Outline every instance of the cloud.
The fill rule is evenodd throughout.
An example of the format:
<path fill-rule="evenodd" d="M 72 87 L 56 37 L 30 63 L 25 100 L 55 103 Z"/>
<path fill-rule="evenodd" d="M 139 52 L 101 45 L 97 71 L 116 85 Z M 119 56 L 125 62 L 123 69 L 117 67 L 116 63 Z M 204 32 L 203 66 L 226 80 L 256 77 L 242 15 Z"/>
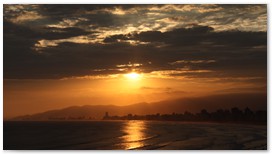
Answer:
<path fill-rule="evenodd" d="M 21 23 L 25 22 L 34 21 L 36 20 L 46 18 L 40 15 L 36 12 L 32 11 L 28 11 L 30 12 L 26 12 L 22 14 L 21 15 L 14 18 L 10 19 L 13 23 Z"/>
<path fill-rule="evenodd" d="M 143 65 L 144 64 L 135 63 L 131 64 L 132 63 L 127 64 L 120 64 L 115 66 L 121 68 L 128 67 L 139 67 Z"/>
<path fill-rule="evenodd" d="M 176 45 L 180 46 L 201 45 L 216 45 L 247 46 L 256 46 L 265 45 L 268 43 L 266 42 L 267 34 L 264 32 L 251 32 L 233 31 L 229 31 L 215 32 L 213 28 L 205 26 L 195 26 L 190 28 L 183 28 L 175 29 L 171 31 L 164 32 L 156 31 L 151 31 L 141 32 L 137 34 L 115 35 L 105 38 L 104 42 L 115 42 L 118 40 L 136 40 L 144 42 L 162 42 L 168 44 Z"/>
<path fill-rule="evenodd" d="M 58 45 L 41 40 L 39 46 L 49 46 L 52 48 L 44 48 L 41 55 L 31 55 L 32 51 L 31 46 L 26 44 L 25 49 L 18 50 L 14 50 L 11 41 L 15 39 L 8 35 L 4 35 L 4 40 L 8 46 L 4 47 L 5 51 L 4 55 L 5 59 L 9 59 L 4 66 L 6 70 L 19 70 L 12 73 L 5 72 L 4 76 L 10 78 L 37 78 L 36 73 L 41 78 L 59 78 L 73 76 L 98 75 L 100 74 L 125 73 L 130 70 L 111 70 L 119 66 L 128 66 L 130 61 L 133 64 L 143 64 L 138 70 L 145 73 L 168 70 L 177 76 L 184 77 L 186 72 L 178 72 L 181 71 L 190 71 L 199 77 L 199 71 L 206 70 L 212 72 L 229 72 L 232 74 L 244 74 L 256 76 L 265 75 L 265 72 L 261 74 L 266 68 L 266 48 L 251 48 L 255 46 L 266 45 L 266 33 L 256 32 L 215 32 L 217 33 L 207 31 L 208 28 L 202 28 L 196 30 L 192 29 L 181 29 L 163 33 L 159 32 L 145 32 L 129 36 L 133 39 L 138 39 L 141 41 L 149 41 L 152 43 L 134 46 L 128 43 L 116 42 L 101 44 L 80 42 L 80 37 L 75 37 L 73 41 L 65 39 L 59 40 Z M 191 37 L 203 36 L 202 39 L 192 39 L 189 43 L 177 43 L 182 40 L 180 35 Z M 238 34 L 231 36 L 247 39 L 239 42 L 225 41 L 225 39 L 228 39 L 229 33 Z M 23 53 L 29 53 L 29 56 L 25 55 L 20 59 L 15 61 L 14 56 Z M 155 43 L 160 41 L 168 44 L 168 46 L 158 48 Z M 212 44 L 201 44 L 205 39 L 210 40 Z M 126 36 L 118 36 L 120 40 L 128 38 L 127 34 Z M 26 71 L 26 75 L 22 76 L 20 69 Z M 23 39 L 18 44 L 23 44 L 27 41 Z M 105 69 L 105 71 L 91 71 L 97 69 Z M 250 67 L 250 73 L 244 73 Z M 214 39 L 215 34 L 221 37 Z M 39 74 L 43 71 L 48 72 L 45 74 Z M 225 47 L 218 47 L 215 45 L 222 45 Z M 30 61 L 25 65 L 24 61 Z M 8 69 L 13 65 L 14 69 Z M 13 51 L 13 54 L 9 53 Z"/>
<path fill-rule="evenodd" d="M 266 83 L 267 67 L 267 34 L 266 30 L 267 14 L 266 5 L 4 5 L 4 79 L 46 79 L 115 77 L 119 74 L 128 73 L 132 68 L 151 77 L 171 78 L 187 80 L 224 81 L 244 81 Z"/>
<path fill-rule="evenodd" d="M 88 32 L 82 29 L 74 27 L 63 28 L 47 27 L 42 27 L 41 29 L 37 29 L 23 25 L 20 25 L 4 20 L 4 35 L 13 35 L 17 37 L 24 37 L 27 39 L 34 39 L 36 40 L 41 39 L 54 40 L 61 39 L 78 36 L 92 34 L 91 32 Z"/>
<path fill-rule="evenodd" d="M 214 63 L 217 61 L 215 60 L 190 60 L 192 61 L 188 60 L 179 60 L 177 61 L 168 63 L 171 65 L 186 64 L 195 64 L 210 63 Z"/>
<path fill-rule="evenodd" d="M 27 23 L 43 19 L 47 18 L 46 17 L 39 13 L 39 6 L 37 5 L 21 5 L 17 4 L 13 5 L 9 4 L 5 4 L 4 7 L 4 19 L 14 23 L 21 24 L 27 24 Z"/>
<path fill-rule="evenodd" d="M 47 25 L 47 27 L 58 28 L 67 28 L 76 26 L 77 24 L 81 22 L 88 21 L 88 19 L 86 18 L 73 18 L 75 19 L 71 18 L 63 18 L 61 22 L 60 20 L 60 22 L 55 24 L 51 24 Z"/>
<path fill-rule="evenodd" d="M 57 41 L 58 39 L 65 39 L 69 42 L 76 42 L 74 41 L 69 41 L 69 37 L 75 37 L 75 35 L 84 35 L 88 38 L 85 42 L 103 43 L 103 39 L 106 42 L 115 35 L 123 35 L 133 33 L 138 33 L 150 31 L 168 32 L 181 28 L 188 28 L 192 25 L 200 25 L 204 27 L 208 27 L 213 28 L 214 31 L 228 31 L 232 29 L 235 29 L 247 31 L 266 31 L 266 23 L 267 19 L 266 14 L 266 5 L 188 5 L 4 5 L 4 19 L 15 24 L 23 25 L 36 31 L 48 33 L 49 40 L 45 37 L 37 40 L 36 44 L 43 40 L 47 42 L 52 41 L 48 44 L 58 44 L 64 41 Z M 144 44 L 148 44 L 148 41 L 140 41 L 128 39 L 119 39 L 118 41 L 135 45 Z M 65 31 L 64 28 L 72 28 L 87 32 L 84 34 L 75 34 L 78 32 L 69 31 L 65 34 L 74 34 L 73 36 L 65 35 L 59 32 Z M 88 32 L 94 35 L 88 35 Z M 47 46 L 41 46 L 45 48 Z M 59 38 L 57 36 L 63 37 Z"/>

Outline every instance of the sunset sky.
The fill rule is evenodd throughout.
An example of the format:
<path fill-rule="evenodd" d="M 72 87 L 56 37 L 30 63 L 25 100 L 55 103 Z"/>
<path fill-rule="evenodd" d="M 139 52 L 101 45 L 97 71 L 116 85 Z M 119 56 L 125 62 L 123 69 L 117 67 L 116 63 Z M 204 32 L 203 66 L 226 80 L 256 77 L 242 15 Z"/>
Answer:
<path fill-rule="evenodd" d="M 4 118 L 27 114 L 31 114 L 75 105 L 127 105 L 142 102 L 153 102 L 184 97 L 194 97 L 225 93 L 266 93 L 267 85 L 267 5 L 261 5 L 74 5 L 4 5 L 3 29 L 4 89 Z"/>

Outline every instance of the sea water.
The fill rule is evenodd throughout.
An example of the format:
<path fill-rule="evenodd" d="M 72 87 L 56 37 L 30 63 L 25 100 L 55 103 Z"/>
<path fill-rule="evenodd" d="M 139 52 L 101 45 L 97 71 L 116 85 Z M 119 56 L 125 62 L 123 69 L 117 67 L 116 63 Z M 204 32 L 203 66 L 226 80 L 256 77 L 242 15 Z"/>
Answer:
<path fill-rule="evenodd" d="M 12 121 L 4 122 L 4 150 L 47 150 L 51 149 L 58 150 L 78 150 L 124 150 L 128 149 L 135 150 L 199 150 L 203 149 L 210 150 L 216 149 L 219 150 L 256 149 L 267 149 L 267 125 L 261 125 L 230 124 L 222 123 L 204 123 L 157 121 L 141 121 L 138 120 L 134 121 L 47 121 L 43 122 L 23 121 Z"/>

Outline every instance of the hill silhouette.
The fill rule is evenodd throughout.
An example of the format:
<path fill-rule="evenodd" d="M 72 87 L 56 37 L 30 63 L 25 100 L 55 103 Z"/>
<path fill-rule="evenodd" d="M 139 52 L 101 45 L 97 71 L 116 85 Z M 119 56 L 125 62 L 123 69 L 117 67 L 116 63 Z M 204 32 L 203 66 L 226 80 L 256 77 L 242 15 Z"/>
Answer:
<path fill-rule="evenodd" d="M 236 93 L 234 94 L 226 94 L 214 95 L 198 97 L 193 97 L 183 98 L 172 100 L 167 100 L 158 102 L 148 103 L 139 103 L 125 106 L 109 105 L 93 105 L 77 106 L 73 106 L 61 109 L 53 110 L 48 111 L 31 115 L 27 115 L 19 116 L 9 120 L 35 120 L 39 121 L 48 120 L 85 120 L 102 119 L 106 111 L 111 115 L 123 116 L 128 114 L 141 115 L 154 114 L 161 113 L 159 114 L 179 113 L 183 113 L 186 111 L 193 113 L 197 113 L 204 109 L 210 112 L 215 111 L 219 109 L 229 109 L 235 107 L 242 109 L 248 107 L 253 110 L 267 110 L 267 97 L 266 93 Z"/>

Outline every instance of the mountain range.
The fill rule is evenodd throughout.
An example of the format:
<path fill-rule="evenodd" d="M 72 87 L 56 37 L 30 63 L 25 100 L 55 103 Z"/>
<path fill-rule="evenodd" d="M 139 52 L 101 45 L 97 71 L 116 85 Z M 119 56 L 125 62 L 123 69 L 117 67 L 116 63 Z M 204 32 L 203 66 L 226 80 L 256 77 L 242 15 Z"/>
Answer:
<path fill-rule="evenodd" d="M 107 111 L 110 116 L 115 115 L 124 116 L 122 115 L 133 114 L 141 115 L 150 114 L 154 114 L 158 113 L 162 114 L 171 113 L 183 113 L 187 111 L 194 113 L 200 112 L 203 108 L 209 111 L 214 111 L 218 109 L 230 109 L 234 107 L 237 107 L 241 109 L 248 107 L 254 110 L 267 110 L 267 93 L 236 93 L 234 94 L 220 94 L 207 96 L 195 97 L 191 97 L 169 100 L 162 101 L 150 103 L 139 103 L 125 106 L 109 105 L 95 105 L 73 106 L 61 109 L 51 110 L 44 112 L 31 115 L 25 115 L 16 117 L 8 120 L 35 120 L 39 121 L 48 120 L 59 120 L 68 119 L 72 120 L 89 119 L 102 119 Z"/>

